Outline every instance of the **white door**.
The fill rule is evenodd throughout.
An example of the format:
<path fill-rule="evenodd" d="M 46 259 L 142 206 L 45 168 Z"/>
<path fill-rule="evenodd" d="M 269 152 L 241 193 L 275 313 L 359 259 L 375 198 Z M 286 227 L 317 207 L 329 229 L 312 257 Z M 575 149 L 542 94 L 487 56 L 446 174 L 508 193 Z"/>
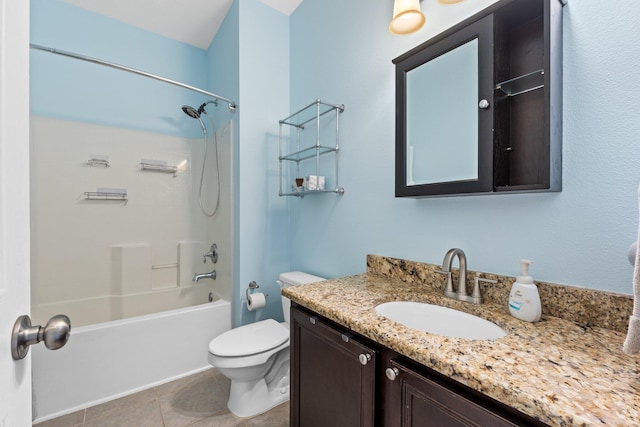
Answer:
<path fill-rule="evenodd" d="M 31 362 L 30 355 L 19 361 L 14 361 L 11 355 L 10 338 L 14 323 L 19 315 L 30 314 L 30 295 L 29 266 L 30 248 L 29 212 L 29 1 L 0 0 L 0 427 L 25 427 L 31 425 Z"/>

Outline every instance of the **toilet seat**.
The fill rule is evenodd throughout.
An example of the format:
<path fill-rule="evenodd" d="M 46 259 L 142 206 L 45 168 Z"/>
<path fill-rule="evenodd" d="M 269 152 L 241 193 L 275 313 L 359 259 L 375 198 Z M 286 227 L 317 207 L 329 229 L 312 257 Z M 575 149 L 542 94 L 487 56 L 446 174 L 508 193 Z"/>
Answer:
<path fill-rule="evenodd" d="M 268 319 L 229 330 L 213 339 L 209 345 L 209 361 L 214 367 L 227 368 L 249 367 L 266 363 L 269 358 L 281 350 L 289 347 L 289 329 L 285 326 L 272 319 Z"/>
<path fill-rule="evenodd" d="M 280 345 L 289 339 L 289 330 L 278 322 L 272 319 L 267 319 L 262 321 L 256 322 L 232 329 L 220 335 L 212 340 L 209 345 L 209 352 L 218 356 L 227 357 L 237 357 L 246 356 L 263 352 L 276 347 Z"/>

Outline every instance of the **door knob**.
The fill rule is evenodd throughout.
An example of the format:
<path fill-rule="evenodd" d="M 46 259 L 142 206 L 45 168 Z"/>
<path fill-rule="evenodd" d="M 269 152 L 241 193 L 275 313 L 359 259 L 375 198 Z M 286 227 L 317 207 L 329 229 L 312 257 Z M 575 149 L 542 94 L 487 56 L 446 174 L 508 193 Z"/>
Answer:
<path fill-rule="evenodd" d="M 51 350 L 55 350 L 64 346 L 67 342 L 70 336 L 71 327 L 69 318 L 65 315 L 57 315 L 52 317 L 44 327 L 38 325 L 32 326 L 30 317 L 28 315 L 18 316 L 14 326 L 11 338 L 11 352 L 14 360 L 19 360 L 25 358 L 29 350 L 29 346 L 44 341 L 45 346 Z"/>

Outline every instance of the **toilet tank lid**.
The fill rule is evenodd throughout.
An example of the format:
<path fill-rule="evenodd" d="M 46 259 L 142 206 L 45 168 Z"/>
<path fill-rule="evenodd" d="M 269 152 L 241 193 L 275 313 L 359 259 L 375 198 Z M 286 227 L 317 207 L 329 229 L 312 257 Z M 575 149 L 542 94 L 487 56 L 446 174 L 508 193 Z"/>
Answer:
<path fill-rule="evenodd" d="M 298 271 L 294 271 L 280 274 L 279 278 L 282 283 L 286 285 L 299 285 L 303 284 L 312 283 L 325 280 L 324 278 L 307 273 Z"/>

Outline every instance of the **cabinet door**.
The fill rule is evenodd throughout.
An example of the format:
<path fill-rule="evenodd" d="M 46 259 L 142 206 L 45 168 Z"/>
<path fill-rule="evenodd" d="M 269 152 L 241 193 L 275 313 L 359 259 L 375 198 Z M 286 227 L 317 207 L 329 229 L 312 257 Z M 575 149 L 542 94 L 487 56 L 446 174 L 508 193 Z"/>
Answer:
<path fill-rule="evenodd" d="M 494 192 L 562 191 L 562 0 L 500 0 L 471 17 L 393 60 L 396 70 L 396 197 L 424 197 L 457 194 Z"/>
<path fill-rule="evenodd" d="M 342 426 L 347 427 L 374 426 L 376 351 L 354 340 L 350 334 L 337 330 L 326 321 L 292 307 L 291 312 L 291 426 L 312 427 Z"/>
<path fill-rule="evenodd" d="M 491 427 L 516 426 L 520 425 L 506 419 L 476 402 L 467 399 L 444 385 L 414 371 L 392 359 L 387 365 L 387 377 L 385 387 L 385 404 L 386 408 L 385 425 L 394 426 L 427 426 L 441 427 L 484 426 Z"/>
<path fill-rule="evenodd" d="M 493 38 L 493 15 L 489 15 L 459 30 L 445 38 L 438 39 L 395 60 L 396 68 L 396 197 L 417 197 L 464 193 L 491 192 L 493 188 L 493 95 L 494 91 Z"/>

